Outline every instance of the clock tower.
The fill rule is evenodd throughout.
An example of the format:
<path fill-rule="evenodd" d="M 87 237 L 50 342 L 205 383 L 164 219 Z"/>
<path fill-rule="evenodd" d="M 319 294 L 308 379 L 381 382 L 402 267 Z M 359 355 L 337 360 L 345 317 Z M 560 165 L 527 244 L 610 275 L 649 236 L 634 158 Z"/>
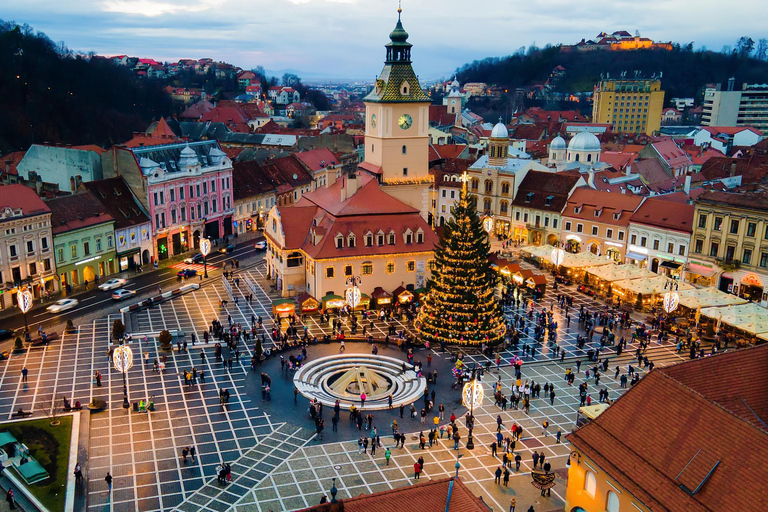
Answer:
<path fill-rule="evenodd" d="M 358 165 L 361 170 L 376 176 L 384 191 L 419 210 L 424 219 L 428 219 L 430 206 L 429 195 L 432 178 L 429 172 L 429 106 L 432 100 L 421 88 L 411 63 L 411 44 L 407 42 L 408 34 L 403 28 L 400 18 L 401 9 L 398 9 L 398 21 L 395 28 L 390 34 L 390 41 L 386 46 L 386 61 L 373 89 L 363 100 L 366 108 L 365 147 L 365 161 Z"/>

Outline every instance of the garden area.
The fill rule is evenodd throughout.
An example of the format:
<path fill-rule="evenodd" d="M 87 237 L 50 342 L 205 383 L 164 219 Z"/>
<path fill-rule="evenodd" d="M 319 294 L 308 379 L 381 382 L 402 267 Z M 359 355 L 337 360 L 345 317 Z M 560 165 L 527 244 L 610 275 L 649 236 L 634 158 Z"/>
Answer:
<path fill-rule="evenodd" d="M 56 419 L 61 423 L 57 426 L 50 426 L 51 420 L 47 418 L 4 424 L 0 424 L 0 432 L 6 431 L 27 447 L 31 456 L 42 465 L 51 477 L 43 481 L 28 486 L 31 493 L 46 507 L 51 511 L 63 511 L 65 503 L 72 424 L 72 416 L 63 416 Z"/>

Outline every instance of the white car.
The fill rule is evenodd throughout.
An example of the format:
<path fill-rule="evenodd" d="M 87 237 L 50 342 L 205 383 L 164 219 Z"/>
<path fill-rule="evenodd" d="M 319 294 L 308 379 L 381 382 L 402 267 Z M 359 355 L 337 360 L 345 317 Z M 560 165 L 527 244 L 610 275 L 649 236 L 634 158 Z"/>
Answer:
<path fill-rule="evenodd" d="M 267 242 L 265 241 L 257 241 L 254 246 L 256 250 L 265 250 L 267 246 Z"/>
<path fill-rule="evenodd" d="M 112 300 L 122 300 L 134 296 L 136 293 L 136 291 L 124 289 L 120 289 L 113 292 L 111 296 Z"/>
<path fill-rule="evenodd" d="M 48 311 L 52 313 L 57 313 L 65 311 L 73 308 L 77 306 L 79 302 L 77 299 L 72 299 L 68 298 L 66 299 L 62 299 L 47 308 Z"/>
<path fill-rule="evenodd" d="M 127 279 L 117 278 L 113 278 L 98 286 L 99 289 L 103 291 L 107 291 L 119 288 L 123 286 L 127 283 Z"/>

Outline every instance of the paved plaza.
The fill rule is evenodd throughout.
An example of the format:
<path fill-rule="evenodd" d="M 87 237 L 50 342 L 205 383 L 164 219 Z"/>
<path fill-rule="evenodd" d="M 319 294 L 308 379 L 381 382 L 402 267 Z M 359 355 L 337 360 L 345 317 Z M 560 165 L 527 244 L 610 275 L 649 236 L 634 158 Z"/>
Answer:
<path fill-rule="evenodd" d="M 278 358 L 273 356 L 254 372 L 250 367 L 253 343 L 239 345 L 241 355 L 231 369 L 215 361 L 210 344 L 203 349 L 189 345 L 187 352 L 168 352 L 165 371 L 154 371 L 152 361 L 161 357 L 153 338 L 133 337 L 134 365 L 127 377 L 130 402 L 153 398 L 157 411 L 142 413 L 122 409 L 122 378 L 111 366 L 108 353 L 112 322 L 119 315 L 107 314 L 79 324 L 77 333 L 69 333 L 47 347 L 30 348 L 0 364 L 0 417 L 7 418 L 21 407 L 39 417 L 50 398 L 64 396 L 87 405 L 95 397 L 108 401 L 107 410 L 90 416 L 90 443 L 86 465 L 86 492 L 88 511 L 216 510 L 291 510 L 317 504 L 323 494 L 328 494 L 334 477 L 341 498 L 414 484 L 412 467 L 419 455 L 425 458 L 424 478 L 437 478 L 455 474 L 456 452 L 446 439 L 423 451 L 419 449 L 415 434 L 430 427 L 406 415 L 401 421 L 398 410 L 373 412 L 382 445 L 374 456 L 359 453 L 357 439 L 361 434 L 342 411 L 338 432 L 331 431 L 331 412 L 326 410 L 324 440 L 317 440 L 304 397 L 294 400 L 291 374 L 281 371 Z M 499 378 L 508 396 L 514 377 L 508 361 L 521 351 L 502 351 L 502 368 L 483 375 L 486 400 L 476 412 L 475 450 L 466 450 L 459 391 L 452 389 L 450 354 L 431 349 L 434 369 L 439 371 L 435 402 L 446 404 L 446 419 L 455 411 L 462 429 L 460 477 L 495 510 L 507 510 L 510 495 L 518 496 L 518 507 L 524 510 L 532 503 L 537 512 L 562 509 L 566 474 L 563 467 L 570 449 L 553 439 L 558 427 L 565 433 L 573 429 L 579 404 L 578 384 L 584 380 L 585 363 L 573 387 L 564 381 L 565 368 L 575 369 L 575 358 L 585 359 L 585 351 L 599 342 L 577 349 L 578 311 L 582 304 L 591 311 L 603 311 L 604 304 L 575 291 L 575 287 L 563 287 L 556 293 L 550 289 L 538 307 L 549 306 L 557 293 L 573 296 L 570 329 L 556 303 L 553 310 L 558 325 L 558 343 L 567 353 L 562 363 L 543 345 L 523 365 L 523 378 L 555 385 L 556 397 L 552 405 L 547 398 L 533 400 L 530 414 L 514 410 L 502 411 L 492 403 L 492 385 Z M 273 298 L 260 263 L 236 272 L 241 281 L 237 304 L 220 277 L 207 280 L 200 289 L 135 314 L 133 333 L 155 333 L 163 329 L 179 329 L 201 341 L 212 319 L 249 325 L 252 316 L 264 318 L 266 346 L 271 346 L 271 305 Z M 514 422 L 526 429 L 515 449 L 524 459 L 520 472 L 513 472 L 509 487 L 494 483 L 494 473 L 501 460 L 492 458 L 489 447 L 495 437 L 497 414 L 507 430 Z M 558 475 L 551 497 L 542 498 L 529 481 L 533 450 L 545 453 Z M 613 376 L 614 367 L 636 363 L 632 344 L 619 358 L 614 355 L 600 383 L 614 400 L 623 391 Z M 683 360 L 684 354 L 675 354 L 674 346 L 652 343 L 646 354 L 658 367 Z M 224 461 L 233 463 L 233 482 L 222 488 L 216 482 L 216 465 Z M 405 448 L 393 448 L 390 424 L 395 418 L 408 436 Z M 337 343 L 308 347 L 309 360 L 339 352 Z M 262 401 L 259 372 L 267 372 L 273 380 L 272 401 Z M 186 386 L 180 372 L 194 368 L 205 371 L 205 382 Z M 306 318 L 308 332 L 319 337 L 333 329 L 315 317 Z M 347 353 L 370 353 L 368 343 L 347 343 Z M 374 336 L 382 339 L 390 326 L 375 319 Z M 108 470 L 116 478 L 111 496 L 103 479 Z M 198 456 L 182 461 L 182 448 L 194 446 Z M 381 354 L 405 360 L 403 352 L 381 347 Z M 232 394 L 228 404 L 220 404 L 219 390 L 226 388 Z M 483 355 L 467 355 L 470 360 L 484 364 L 488 359 Z M 93 384 L 95 370 L 103 375 L 101 388 Z M 30 369 L 27 383 L 19 378 L 23 367 Z M 545 419 L 552 424 L 546 436 L 540 426 Z M 597 390 L 590 379 L 589 393 L 596 402 Z M 392 448 L 392 459 L 387 466 L 383 451 Z M 424 349 L 417 351 L 416 360 L 427 361 Z M 396 319 L 393 326 L 399 331 L 408 327 Z M 256 285 L 253 289 L 243 288 L 246 278 Z M 244 300 L 245 293 L 253 293 L 253 302 Z M 505 312 L 509 317 L 520 312 L 509 308 Z M 229 301 L 225 311 L 220 306 L 221 300 Z"/>

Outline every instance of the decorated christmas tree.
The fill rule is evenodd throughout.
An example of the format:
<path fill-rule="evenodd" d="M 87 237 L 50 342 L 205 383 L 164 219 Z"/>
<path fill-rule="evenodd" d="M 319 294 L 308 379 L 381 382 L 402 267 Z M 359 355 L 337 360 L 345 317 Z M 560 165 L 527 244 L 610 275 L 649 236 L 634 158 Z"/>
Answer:
<path fill-rule="evenodd" d="M 494 288 L 499 277 L 491 267 L 488 257 L 491 242 L 476 209 L 476 197 L 467 192 L 465 181 L 461 196 L 452 209 L 452 218 L 445 223 L 443 234 L 436 249 L 432 277 L 427 283 L 427 293 L 420 310 L 416 323 L 416 327 L 423 341 L 454 344 L 497 344 L 504 338 L 505 326 L 499 305 L 494 296 Z"/>

